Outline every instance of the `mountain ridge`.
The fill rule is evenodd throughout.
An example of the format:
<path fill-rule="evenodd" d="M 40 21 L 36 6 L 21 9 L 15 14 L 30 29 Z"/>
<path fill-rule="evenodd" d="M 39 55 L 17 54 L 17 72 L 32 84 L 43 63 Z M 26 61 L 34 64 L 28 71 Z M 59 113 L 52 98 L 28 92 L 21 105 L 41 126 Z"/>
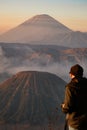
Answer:
<path fill-rule="evenodd" d="M 43 23 L 46 24 L 46 22 L 50 23 L 52 27 L 52 23 L 54 25 L 55 22 L 55 27 L 61 27 L 59 28 L 63 27 L 66 28 L 67 31 L 71 31 L 71 29 L 70 29 L 64 25 L 62 24 L 54 18 L 47 14 L 42 14 L 34 16 L 33 17 L 27 20 L 18 26 L 24 25 L 33 24 L 37 25 L 38 23 L 39 25 Z"/>
<path fill-rule="evenodd" d="M 38 15 L 34 16 L 31 18 L 20 24 L 16 27 L 13 28 L 5 33 L 1 35 L 0 36 L 0 42 L 3 42 L 8 43 L 6 42 L 13 43 L 19 43 L 37 45 L 37 44 L 42 45 L 59 45 L 69 47 L 75 48 L 78 47 L 87 47 L 87 33 L 80 32 L 78 31 L 74 31 L 70 29 L 66 26 L 61 23 L 49 15 L 43 14 L 42 15 Z"/>
<path fill-rule="evenodd" d="M 63 116 L 60 110 L 60 103 L 61 103 L 63 98 L 63 94 L 60 93 L 64 93 L 64 89 L 61 88 L 64 87 L 66 83 L 66 82 L 59 77 L 54 74 L 46 72 L 36 71 L 23 71 L 17 73 L 10 78 L 8 79 L 4 82 L 0 84 L 0 126 L 3 122 L 3 124 L 25 124 L 25 123 L 31 125 L 42 125 L 40 124 L 44 125 L 42 126 L 49 125 L 50 120 L 53 124 L 54 120 L 57 127 L 58 126 L 59 127 L 62 123 L 63 125 L 62 119 L 63 121 Z M 56 116 L 54 112 L 55 112 L 57 105 L 58 107 L 58 109 L 56 114 Z M 58 115 L 58 120 L 56 120 L 56 118 Z M 55 128 L 55 125 L 54 126 Z"/>
<path fill-rule="evenodd" d="M 56 36 L 57 38 L 59 34 L 59 38 L 61 34 L 66 32 L 70 32 L 71 30 L 67 27 L 56 20 L 50 16 L 45 14 L 46 15 L 37 15 L 27 20 L 21 24 L 16 27 L 15 27 L 1 35 L 0 37 L 0 41 L 3 42 L 19 42 L 20 44 L 20 41 L 23 43 L 39 42 L 40 45 L 41 42 L 46 43 L 44 42 L 48 43 L 46 42 L 50 43 L 52 41 L 49 41 L 51 37 L 51 40 L 55 43 Z M 26 25 L 28 26 L 25 26 Z"/>

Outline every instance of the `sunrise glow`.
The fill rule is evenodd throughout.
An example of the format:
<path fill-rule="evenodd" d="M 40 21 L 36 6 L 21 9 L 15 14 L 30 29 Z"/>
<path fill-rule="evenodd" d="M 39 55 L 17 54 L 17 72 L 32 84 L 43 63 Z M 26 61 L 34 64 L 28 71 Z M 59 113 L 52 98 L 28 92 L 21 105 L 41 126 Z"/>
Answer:
<path fill-rule="evenodd" d="M 61 0 L 42 0 L 34 0 L 30 1 L 24 0 L 14 0 L 16 1 L 10 0 L 2 0 L 4 1 L 0 1 L 0 34 L 20 24 L 26 20 L 34 16 L 34 15 L 43 14 L 47 14 L 53 17 L 57 20 L 65 25 L 71 29 L 77 31 L 87 32 L 87 0 L 65 0 L 61 2 Z"/>

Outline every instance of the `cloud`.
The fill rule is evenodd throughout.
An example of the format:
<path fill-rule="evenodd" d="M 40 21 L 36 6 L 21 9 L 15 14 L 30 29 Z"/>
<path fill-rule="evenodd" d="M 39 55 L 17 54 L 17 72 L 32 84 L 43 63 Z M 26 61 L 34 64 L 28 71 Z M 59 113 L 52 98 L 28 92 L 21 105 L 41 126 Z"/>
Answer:
<path fill-rule="evenodd" d="M 12 74 L 10 75 L 15 74 L 21 71 L 41 71 L 53 73 L 55 74 L 66 81 L 68 78 L 66 78 L 70 76 L 68 76 L 69 68 L 70 67 L 65 68 L 67 67 L 63 65 L 58 63 L 54 63 L 50 65 L 43 66 L 35 64 L 32 63 L 32 66 L 26 65 L 22 65 L 21 67 L 21 65 L 17 67 L 14 67 L 16 66 L 7 69 L 7 73 Z"/>
<path fill-rule="evenodd" d="M 21 46 L 16 46 L 11 48 L 11 46 L 5 49 L 9 49 L 5 51 L 7 51 L 6 53 L 0 45 L 0 73 L 5 73 L 5 72 L 12 75 L 17 73 L 21 71 L 43 71 L 53 73 L 60 77 L 61 78 L 68 82 L 70 80 L 69 75 L 69 71 L 71 66 L 75 64 L 75 61 L 71 63 L 71 62 L 66 59 L 68 61 L 64 61 L 58 62 L 56 59 L 56 55 L 55 57 L 51 53 L 52 52 L 48 53 L 50 52 L 47 53 L 43 51 L 44 52 L 40 52 L 38 48 L 34 48 L 38 50 L 35 50 L 31 48 L 26 46 L 20 47 Z M 86 57 L 84 57 L 82 62 L 79 64 L 83 66 L 84 70 L 84 74 L 86 77 L 87 73 L 87 69 L 86 71 L 87 66 L 87 62 L 85 58 Z M 79 61 L 80 63 L 80 60 Z"/>
<path fill-rule="evenodd" d="M 5 72 L 6 69 L 6 67 L 7 69 L 10 64 L 8 57 L 7 59 L 6 57 L 3 50 L 1 46 L 0 47 L 0 73 Z"/>

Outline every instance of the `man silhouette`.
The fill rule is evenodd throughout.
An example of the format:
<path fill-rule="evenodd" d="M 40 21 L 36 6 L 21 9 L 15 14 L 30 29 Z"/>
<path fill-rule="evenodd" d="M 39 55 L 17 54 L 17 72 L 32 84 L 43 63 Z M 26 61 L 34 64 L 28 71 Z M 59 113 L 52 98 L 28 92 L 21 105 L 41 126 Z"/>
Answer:
<path fill-rule="evenodd" d="M 83 78 L 83 69 L 79 64 L 75 64 L 77 65 L 72 66 L 69 73 L 71 80 L 66 86 L 65 89 L 65 95 L 64 102 L 65 103 L 61 104 L 62 111 L 66 114 L 66 118 L 68 127 L 69 130 L 87 130 L 87 80 L 84 76 Z"/>

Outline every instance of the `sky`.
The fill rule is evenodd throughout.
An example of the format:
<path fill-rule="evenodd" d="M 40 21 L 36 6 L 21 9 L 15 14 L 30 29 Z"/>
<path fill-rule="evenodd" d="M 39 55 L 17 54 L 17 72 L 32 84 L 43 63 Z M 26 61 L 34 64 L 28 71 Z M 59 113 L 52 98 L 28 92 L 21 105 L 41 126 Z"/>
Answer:
<path fill-rule="evenodd" d="M 41 14 L 47 14 L 54 18 L 74 31 L 76 31 L 87 32 L 87 0 L 0 0 L 0 34 L 1 34 L 13 28 L 27 20 L 36 15 Z"/>

